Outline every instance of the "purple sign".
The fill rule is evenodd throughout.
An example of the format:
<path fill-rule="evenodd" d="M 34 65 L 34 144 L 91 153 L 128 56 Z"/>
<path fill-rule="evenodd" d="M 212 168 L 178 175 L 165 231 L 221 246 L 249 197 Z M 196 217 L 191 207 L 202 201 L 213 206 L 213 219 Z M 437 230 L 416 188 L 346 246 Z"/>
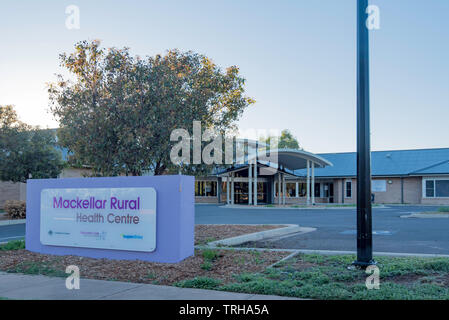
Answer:
<path fill-rule="evenodd" d="M 156 211 L 157 205 L 155 188 L 139 188 L 62 188 L 42 189 L 41 194 L 40 227 L 40 240 L 42 244 L 64 246 L 122 250 L 150 252 L 154 251 L 156 247 Z"/>
<path fill-rule="evenodd" d="M 36 252 L 60 255 L 76 255 L 97 258 L 140 260 L 159 262 L 178 262 L 194 254 L 194 177 L 177 175 L 171 176 L 88 178 L 28 180 L 27 187 L 26 249 Z"/>

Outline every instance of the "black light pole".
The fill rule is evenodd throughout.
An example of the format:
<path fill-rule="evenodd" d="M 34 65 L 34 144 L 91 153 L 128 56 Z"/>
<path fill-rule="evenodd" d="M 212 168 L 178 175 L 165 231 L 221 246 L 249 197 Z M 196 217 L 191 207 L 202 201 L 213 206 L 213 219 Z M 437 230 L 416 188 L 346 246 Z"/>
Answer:
<path fill-rule="evenodd" d="M 371 165 L 370 142 L 370 119 L 369 76 L 369 31 L 366 23 L 368 16 L 366 12 L 368 5 L 368 0 L 357 0 L 357 259 L 353 264 L 360 267 L 365 267 L 374 264 L 372 253 L 372 217 L 371 194 Z"/>

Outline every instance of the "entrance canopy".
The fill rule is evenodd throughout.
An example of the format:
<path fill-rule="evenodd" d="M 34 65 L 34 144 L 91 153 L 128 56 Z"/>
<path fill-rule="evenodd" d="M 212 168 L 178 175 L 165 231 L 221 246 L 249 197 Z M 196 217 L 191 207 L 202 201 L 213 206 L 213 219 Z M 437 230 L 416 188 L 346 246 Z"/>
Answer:
<path fill-rule="evenodd" d="M 262 192 L 265 198 L 272 199 L 267 203 L 273 203 L 275 186 L 277 183 L 278 189 L 278 201 L 279 205 L 286 205 L 286 178 L 294 178 L 300 176 L 294 173 L 296 170 L 307 169 L 307 190 L 306 194 L 307 200 L 307 204 L 315 204 L 315 168 L 323 168 L 327 166 L 332 166 L 332 163 L 321 157 L 303 150 L 285 149 L 276 149 L 268 152 L 260 149 L 256 152 L 252 152 L 248 157 L 244 163 L 237 164 L 216 174 L 227 182 L 227 204 L 235 204 L 234 198 L 235 190 L 234 185 L 237 179 L 241 182 L 248 183 L 248 192 L 243 195 L 248 199 L 248 205 L 257 205 L 258 198 Z M 260 184 L 258 184 L 258 179 L 268 184 L 266 189 Z"/>
<path fill-rule="evenodd" d="M 271 163 L 276 163 L 279 167 L 288 169 L 293 171 L 307 168 L 307 162 L 315 164 L 315 168 L 323 168 L 327 166 L 333 166 L 331 162 L 319 156 L 309 152 L 303 150 L 285 149 L 276 149 L 266 154 L 264 150 L 257 155 L 258 161 L 267 161 Z M 253 156 L 248 158 L 249 162 L 257 157 L 254 154 Z"/>

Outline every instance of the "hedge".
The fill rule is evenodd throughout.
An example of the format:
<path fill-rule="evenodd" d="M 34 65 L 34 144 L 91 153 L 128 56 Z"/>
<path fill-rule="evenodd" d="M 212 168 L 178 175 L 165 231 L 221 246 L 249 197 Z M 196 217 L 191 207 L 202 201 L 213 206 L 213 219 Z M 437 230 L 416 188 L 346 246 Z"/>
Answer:
<path fill-rule="evenodd" d="M 25 219 L 26 217 L 26 203 L 25 201 L 13 200 L 9 200 L 5 202 L 4 209 L 8 217 L 12 219 Z"/>

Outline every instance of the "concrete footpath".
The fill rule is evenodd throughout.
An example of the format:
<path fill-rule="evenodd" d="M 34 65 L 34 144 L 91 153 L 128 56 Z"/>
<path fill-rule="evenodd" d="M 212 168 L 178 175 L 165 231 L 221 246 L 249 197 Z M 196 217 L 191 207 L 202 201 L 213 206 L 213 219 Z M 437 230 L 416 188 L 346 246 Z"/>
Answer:
<path fill-rule="evenodd" d="M 0 298 L 31 300 L 289 300 L 293 298 L 273 296 L 236 293 L 208 290 L 181 288 L 166 286 L 100 280 L 84 279 L 80 280 L 80 290 L 70 290 L 66 288 L 65 283 L 66 278 L 52 277 L 37 275 L 31 275 L 15 274 L 0 272 Z"/>

